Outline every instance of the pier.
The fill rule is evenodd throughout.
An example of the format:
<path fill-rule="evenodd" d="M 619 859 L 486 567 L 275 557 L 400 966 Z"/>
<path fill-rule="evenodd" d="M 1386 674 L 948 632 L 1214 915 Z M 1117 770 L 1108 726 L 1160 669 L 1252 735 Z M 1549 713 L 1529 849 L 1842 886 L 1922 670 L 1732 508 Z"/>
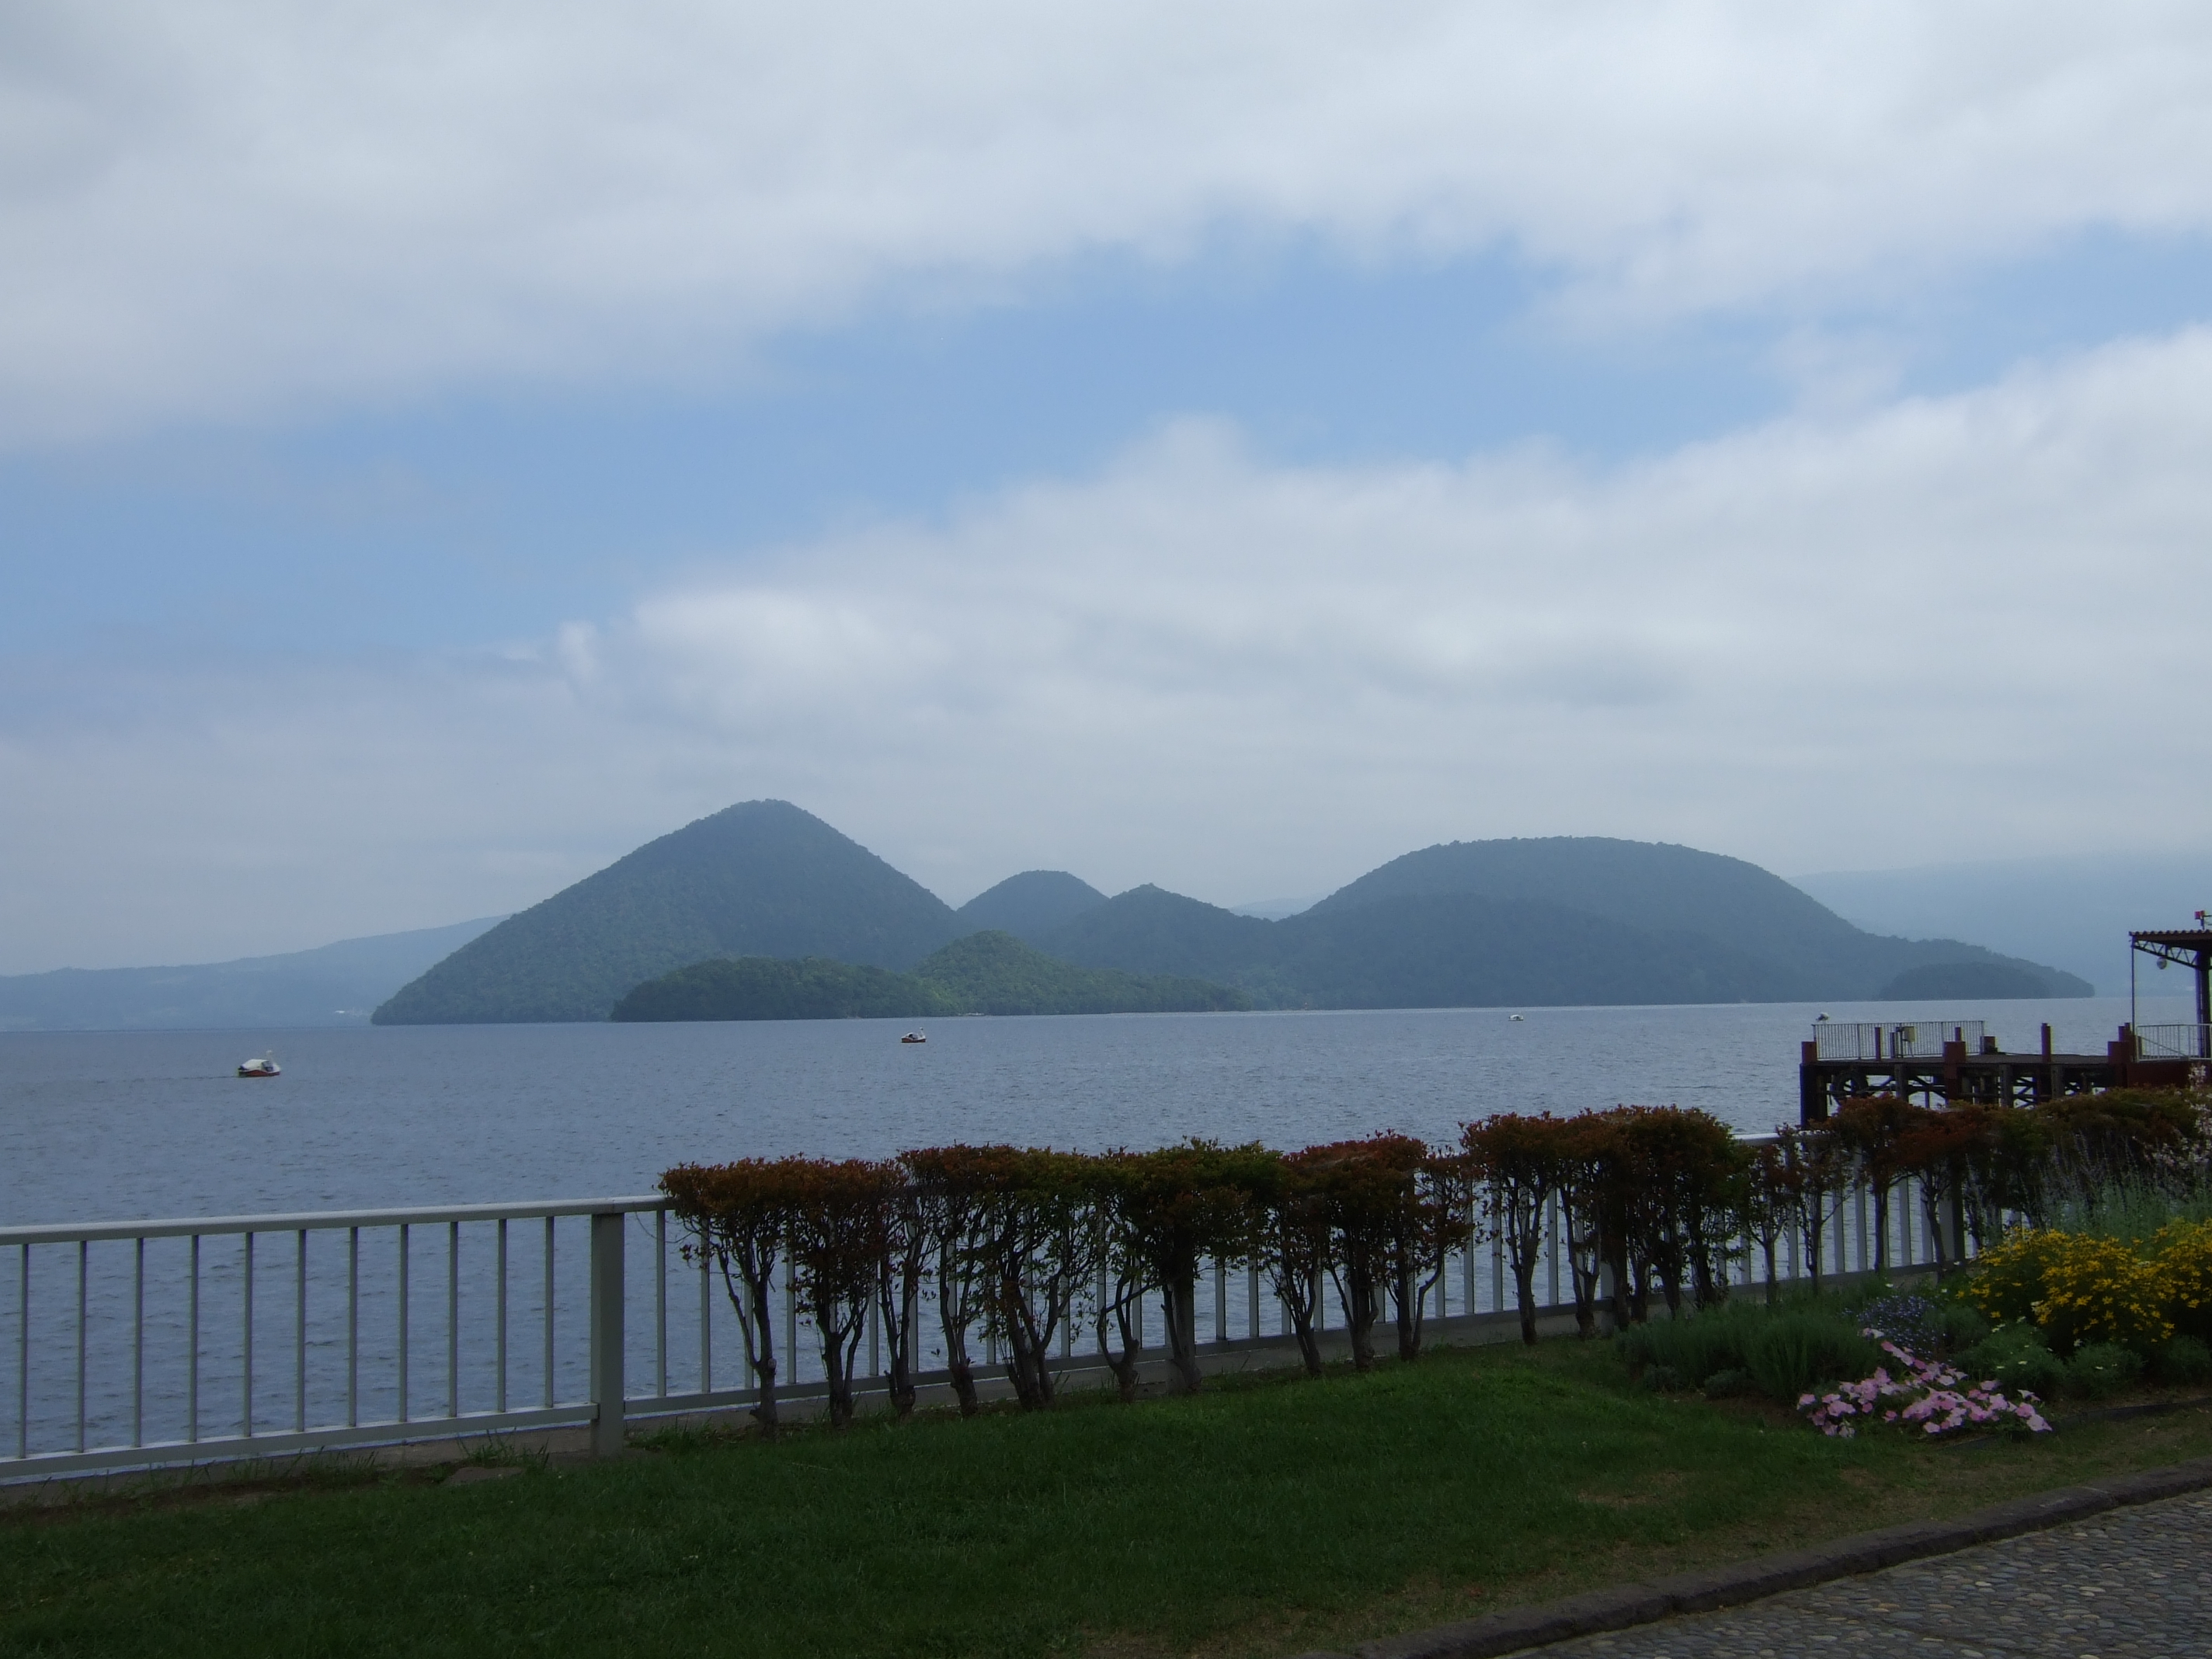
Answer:
<path fill-rule="evenodd" d="M 1800 1051 L 1800 1121 L 1806 1126 L 1823 1121 L 1844 1099 L 1889 1094 L 1934 1107 L 1964 1102 L 2021 1106 L 2067 1095 L 2122 1087 L 2203 1086 L 2212 1059 L 2212 931 L 2199 911 L 2197 928 L 2131 932 L 2131 963 L 2143 957 L 2185 967 L 2195 975 L 2195 1022 L 2141 1026 L 2131 1018 L 2100 1052 L 2057 1052 L 2049 1024 L 2042 1024 L 2038 1049 L 2007 1052 L 1980 1019 L 1921 1019 L 1871 1023 L 1820 1022 Z"/>

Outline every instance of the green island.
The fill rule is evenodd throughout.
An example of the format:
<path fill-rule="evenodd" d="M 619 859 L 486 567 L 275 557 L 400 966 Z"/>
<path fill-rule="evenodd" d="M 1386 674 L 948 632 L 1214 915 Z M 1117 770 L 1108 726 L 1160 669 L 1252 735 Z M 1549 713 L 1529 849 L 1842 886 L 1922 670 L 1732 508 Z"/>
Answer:
<path fill-rule="evenodd" d="M 1249 1008 L 1250 999 L 1239 991 L 1194 978 L 1078 967 L 1048 956 L 995 929 L 957 939 L 904 973 L 816 957 L 791 960 L 752 956 L 699 962 L 642 983 L 622 997 L 609 1015 L 615 1021 L 737 1020 L 931 1017 L 968 1014 L 1017 1015 L 1218 1012 Z"/>
<path fill-rule="evenodd" d="M 389 995 L 372 1016 L 377 1024 L 603 1020 L 634 988 L 716 959 L 824 960 L 949 984 L 988 981 L 964 1006 L 1001 1002 L 1000 1012 L 1153 1012 L 1206 1006 L 1299 1009 L 1657 1004 L 1940 996 L 2076 996 L 2093 990 L 2076 976 L 1957 940 L 1883 938 L 1861 930 L 1776 875 L 1742 860 L 1681 847 L 1589 836 L 1443 843 L 1390 860 L 1297 914 L 1273 921 L 1145 884 L 1109 896 L 1066 872 L 1024 871 L 954 908 L 868 849 L 789 802 L 758 799 L 733 805 L 664 836 L 465 942 Z M 670 988 L 667 1006 L 723 994 L 741 1005 L 888 1006 L 884 982 L 810 969 L 781 990 L 757 969 L 716 991 L 711 977 Z M 940 960 L 946 946 L 991 932 L 1009 935 L 1059 963 L 1058 970 Z M 1170 980 L 1231 988 L 1243 1001 L 1205 1001 Z M 894 1018 L 934 1012 L 927 994 L 911 991 Z M 1071 968 L 1152 981 L 1141 992 L 1124 980 L 1075 981 Z M 807 1017 L 656 1014 L 657 1018 Z"/>

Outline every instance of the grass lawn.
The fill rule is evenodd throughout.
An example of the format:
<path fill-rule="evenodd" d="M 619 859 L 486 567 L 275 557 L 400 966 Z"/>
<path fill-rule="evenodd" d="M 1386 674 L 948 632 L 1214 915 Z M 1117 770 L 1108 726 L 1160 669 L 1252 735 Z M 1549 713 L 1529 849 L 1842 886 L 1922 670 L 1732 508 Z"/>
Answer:
<path fill-rule="evenodd" d="M 431 1474 L 326 1473 L 313 1481 L 213 1483 L 47 1510 L 0 1510 L 0 1651 L 9 1655 L 562 1654 L 1273 1656 L 1355 1641 L 1480 1611 L 1981 1504 L 2110 1472 L 2212 1453 L 2212 1411 L 2083 1425 L 2032 1442 L 1947 1449 L 1886 1436 L 1827 1441 L 1769 1407 L 1635 1392 L 1607 1352 L 1566 1343 L 1437 1354 L 1371 1375 L 1220 1382 L 1196 1400 L 1070 1401 L 1048 1416 L 1003 1413 L 788 1433 L 781 1443 L 675 1441 L 620 1461 L 447 1488 Z"/>

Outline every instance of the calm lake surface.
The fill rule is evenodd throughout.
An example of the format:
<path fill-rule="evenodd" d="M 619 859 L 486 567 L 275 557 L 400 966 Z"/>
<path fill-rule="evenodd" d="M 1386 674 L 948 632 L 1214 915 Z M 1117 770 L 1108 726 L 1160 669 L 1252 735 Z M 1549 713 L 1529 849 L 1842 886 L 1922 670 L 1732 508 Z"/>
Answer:
<path fill-rule="evenodd" d="M 1798 1046 L 1822 1007 L 1804 1004 L 1613 1008 L 1462 1010 L 954 1019 L 931 1024 L 927 1046 L 902 1047 L 902 1021 L 440 1027 L 257 1032 L 0 1035 L 0 1224 L 644 1194 L 669 1164 L 758 1154 L 873 1155 L 948 1140 L 1009 1141 L 1087 1149 L 1160 1144 L 1193 1134 L 1293 1146 L 1391 1128 L 1443 1140 L 1462 1121 L 1501 1109 L 1570 1111 L 1627 1102 L 1704 1107 L 1747 1133 L 1794 1118 Z M 1826 1005 L 1834 1019 L 1984 1018 L 2008 1049 L 2033 1048 L 2047 1019 L 2062 1049 L 2100 1053 L 2129 1012 L 2124 998 L 2046 1002 Z M 235 1064 L 273 1042 L 285 1072 L 273 1081 L 237 1079 Z M 2143 1019 L 2189 1018 L 2185 1003 L 2145 1000 Z"/>

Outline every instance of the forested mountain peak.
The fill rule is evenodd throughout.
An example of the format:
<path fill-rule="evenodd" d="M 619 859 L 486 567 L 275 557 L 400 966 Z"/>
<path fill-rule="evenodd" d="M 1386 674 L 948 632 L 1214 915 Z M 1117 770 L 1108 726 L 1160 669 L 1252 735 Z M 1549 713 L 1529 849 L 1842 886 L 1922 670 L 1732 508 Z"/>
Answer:
<path fill-rule="evenodd" d="M 1758 954 L 1787 955 L 1815 945 L 1832 945 L 1859 933 L 1850 924 L 1780 878 L 1747 860 L 1673 844 L 1598 837 L 1561 836 L 1448 842 L 1409 853 L 1376 867 L 1317 903 L 1309 915 L 1342 911 L 1385 897 L 1466 893 L 1496 899 L 1563 905 L 1651 932 L 1709 932 L 1725 927 L 1735 946 Z"/>
<path fill-rule="evenodd" d="M 996 930 L 1030 942 L 1106 900 L 1106 895 L 1072 874 L 1062 871 L 1032 870 L 1010 877 L 963 904 L 955 914 L 963 926 L 976 931 Z"/>
<path fill-rule="evenodd" d="M 799 976 L 823 996 L 824 968 L 699 968 L 721 957 L 828 963 L 904 973 L 957 939 L 993 933 L 921 972 L 961 979 L 973 1006 L 1188 1006 L 1183 988 L 1115 988 L 1066 976 L 1076 969 L 1214 981 L 1273 1007 L 1357 1007 L 1873 999 L 1924 989 L 1932 995 L 2087 994 L 2087 984 L 2056 970 L 1954 941 L 1893 939 L 1863 932 L 1779 878 L 1744 860 L 1673 845 L 1576 836 L 1441 844 L 1389 860 L 1298 915 L 1270 922 L 1146 884 L 1108 898 L 1066 872 L 1027 871 L 976 896 L 957 913 L 872 853 L 789 802 L 745 802 L 661 837 L 476 939 L 407 986 L 377 1012 L 380 1023 L 602 1019 L 631 988 L 685 968 L 700 986 Z"/>
<path fill-rule="evenodd" d="M 714 957 L 824 957 L 896 970 L 905 969 L 962 931 L 947 905 L 897 870 L 816 817 L 784 800 L 757 800 L 733 805 L 655 840 L 488 932 L 408 985 L 376 1012 L 379 1024 L 598 1020 L 631 988 L 672 969 Z"/>

